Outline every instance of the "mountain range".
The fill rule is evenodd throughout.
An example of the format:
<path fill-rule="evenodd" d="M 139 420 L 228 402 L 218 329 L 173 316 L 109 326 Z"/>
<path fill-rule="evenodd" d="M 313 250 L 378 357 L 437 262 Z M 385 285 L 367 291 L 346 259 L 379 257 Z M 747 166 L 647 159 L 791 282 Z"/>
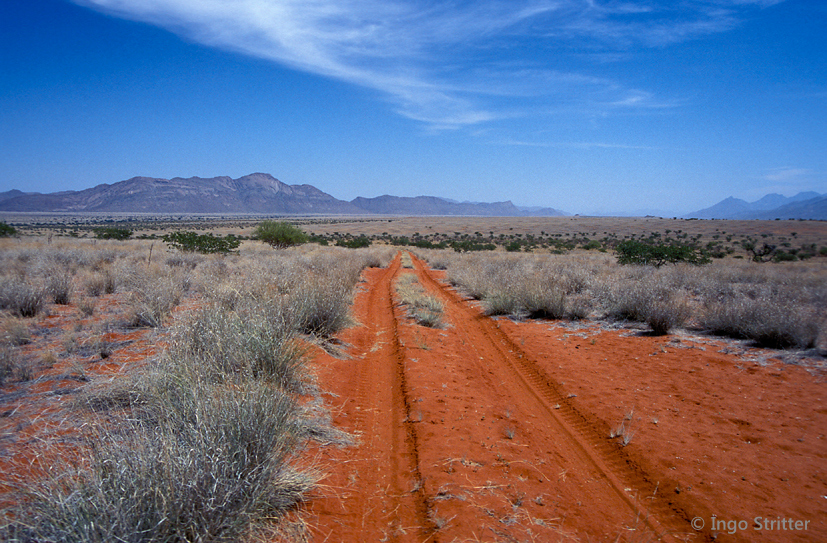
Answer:
<path fill-rule="evenodd" d="M 47 194 L 22 192 L 14 189 L 0 194 L 0 211 L 31 212 L 130 212 L 153 213 L 260 213 L 264 214 L 435 215 L 508 216 L 561 216 L 563 212 L 549 208 L 519 208 L 509 201 L 492 203 L 460 202 L 429 196 L 410 197 L 382 196 L 374 198 L 359 197 L 349 202 L 338 199 L 310 185 L 288 185 L 266 173 L 255 173 L 236 179 L 228 177 L 201 178 L 197 177 L 165 179 L 138 177 L 112 184 L 102 184 L 80 191 L 65 191 Z"/>
<path fill-rule="evenodd" d="M 734 197 L 727 198 L 712 206 L 686 215 L 686 218 L 711 219 L 740 219 L 744 220 L 759 219 L 771 220 L 776 219 L 794 219 L 827 220 L 827 194 L 822 194 L 812 192 L 802 192 L 789 198 L 777 193 L 769 194 L 754 202 L 750 202 Z"/>
<path fill-rule="evenodd" d="M 288 185 L 265 173 L 255 173 L 236 179 L 225 176 L 206 178 L 197 177 L 168 179 L 139 177 L 111 184 L 102 184 L 80 191 L 64 191 L 44 194 L 23 192 L 15 189 L 0 193 L 0 211 L 17 212 L 71 212 L 170 213 L 202 214 L 229 213 L 348 215 L 516 216 L 562 216 L 568 214 L 549 207 L 518 207 L 510 201 L 489 203 L 479 202 L 464 202 L 431 196 L 401 197 L 387 195 L 371 198 L 358 197 L 350 201 L 340 200 L 311 185 Z M 796 219 L 827 220 L 827 193 L 803 192 L 791 197 L 770 193 L 753 203 L 731 196 L 710 207 L 683 216 L 687 218 L 712 219 Z"/>

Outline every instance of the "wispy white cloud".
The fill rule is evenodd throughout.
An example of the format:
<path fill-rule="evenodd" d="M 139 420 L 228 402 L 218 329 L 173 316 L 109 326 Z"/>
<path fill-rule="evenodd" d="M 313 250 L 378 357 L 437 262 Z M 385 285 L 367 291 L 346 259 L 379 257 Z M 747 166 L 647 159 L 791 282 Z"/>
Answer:
<path fill-rule="evenodd" d="M 505 145 L 525 147 L 558 148 L 577 149 L 582 150 L 605 149 L 636 150 L 663 150 L 664 147 L 647 146 L 617 143 L 595 142 L 561 142 L 529 141 L 512 139 L 510 140 L 503 140 L 496 143 L 500 145 Z"/>
<path fill-rule="evenodd" d="M 812 176 L 815 172 L 813 170 L 804 168 L 784 167 L 772 169 L 763 176 L 765 180 L 777 182 L 793 182 L 798 181 L 804 178 Z"/>
<path fill-rule="evenodd" d="M 738 23 L 740 12 L 750 6 L 765 7 L 781 0 L 686 0 L 682 2 L 591 0 L 455 0 L 440 2 L 432 0 L 73 0 L 78 3 L 118 16 L 158 25 L 204 44 L 274 61 L 292 68 L 340 80 L 382 92 L 400 114 L 442 128 L 466 126 L 511 116 L 529 114 L 533 105 L 503 107 L 500 99 L 545 99 L 549 104 L 579 96 L 594 97 L 594 107 L 627 108 L 665 107 L 670 102 L 656 99 L 651 93 L 575 70 L 563 71 L 551 67 L 549 60 L 560 56 L 555 51 L 587 42 L 597 55 L 627 55 L 630 48 L 660 46 L 730 29 Z"/>

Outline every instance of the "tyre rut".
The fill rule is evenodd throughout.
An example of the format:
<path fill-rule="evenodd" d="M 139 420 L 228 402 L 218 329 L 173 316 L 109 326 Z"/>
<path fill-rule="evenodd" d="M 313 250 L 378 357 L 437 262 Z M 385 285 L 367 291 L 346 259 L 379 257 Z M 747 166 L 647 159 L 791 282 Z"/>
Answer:
<path fill-rule="evenodd" d="M 358 485 L 343 505 L 346 511 L 357 510 L 355 516 L 358 526 L 343 524 L 341 532 L 336 536 L 343 540 L 380 541 L 426 541 L 432 531 L 428 524 L 427 507 L 421 489 L 415 429 L 410 421 L 410 408 L 406 386 L 404 350 L 399 341 L 392 294 L 393 282 L 400 268 L 400 260 L 398 255 L 368 293 L 368 314 L 364 317 L 367 330 L 367 344 L 360 346 L 365 355 L 358 363 L 359 376 L 356 395 L 355 431 L 361 442 L 357 448 L 357 457 L 352 460 L 354 477 L 358 477 Z"/>
<path fill-rule="evenodd" d="M 520 383 L 519 389 L 511 392 L 529 396 L 534 399 L 537 410 L 548 423 L 548 429 L 563 441 L 570 454 L 577 457 L 602 479 L 621 503 L 663 541 L 675 540 L 673 535 L 683 534 L 708 539 L 710 535 L 695 532 L 689 524 L 689 517 L 682 506 L 673 499 L 658 491 L 658 481 L 654 480 L 616 444 L 611 442 L 598 431 L 598 424 L 576 409 L 560 384 L 548 375 L 499 328 L 495 321 L 470 308 L 462 297 L 434 278 L 424 262 L 412 256 L 417 275 L 424 286 L 448 302 L 447 309 L 456 332 L 466 336 L 470 345 L 486 345 L 479 350 L 490 353 L 494 352 L 498 355 L 484 361 L 499 375 L 511 374 L 510 382 Z M 480 367 L 485 371 L 492 371 L 489 367 Z M 644 496 L 648 504 L 641 503 Z"/>

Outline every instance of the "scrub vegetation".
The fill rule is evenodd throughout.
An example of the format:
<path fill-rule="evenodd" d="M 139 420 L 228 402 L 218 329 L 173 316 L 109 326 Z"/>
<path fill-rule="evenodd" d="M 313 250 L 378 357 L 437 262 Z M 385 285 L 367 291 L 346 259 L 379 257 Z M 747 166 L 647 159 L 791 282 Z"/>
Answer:
<path fill-rule="evenodd" d="M 21 320 L 49 311 L 49 304 L 115 294 L 128 303 L 127 318 L 113 326 L 154 328 L 166 338 L 164 350 L 118 379 L 83 376 L 85 386 L 72 403 L 74 412 L 85 421 L 79 443 L 46 472 L 11 480 L 17 500 L 4 508 L 0 539 L 11 541 L 242 541 L 278 529 L 278 520 L 300 503 L 319 477 L 312 467 L 294 465 L 306 440 L 343 441 L 345 437 L 330 427 L 320 407 L 324 404 L 305 366 L 311 342 L 323 341 L 352 322 L 349 313 L 352 294 L 364 267 L 386 265 L 392 250 L 351 251 L 338 248 L 274 251 L 254 243 L 227 257 L 169 250 L 149 260 L 151 243 L 102 241 L 93 244 L 78 241 L 58 244 L 31 243 L 3 248 L 0 292 L 5 330 L 0 358 L 0 382 L 20 382 L 23 369 L 14 348 L 26 334 L 19 331 Z M 85 347 L 75 337 L 65 339 L 74 351 Z M 110 349 L 100 342 L 101 360 Z M 177 311 L 186 302 L 189 310 Z"/>
<path fill-rule="evenodd" d="M 701 234 L 672 231 L 596 236 L 596 232 L 571 234 L 488 231 L 422 235 L 417 232 L 309 232 L 313 227 L 344 228 L 332 218 L 329 223 L 275 223 L 275 230 L 298 234 L 289 241 L 268 240 L 261 220 L 210 232 L 195 223 L 152 234 L 136 225 L 53 226 L 50 235 L 20 224 L 16 235 L 0 241 L 0 386 L 22 388 L 29 382 L 40 386 L 43 369 L 64 364 L 68 353 L 86 353 L 108 365 L 118 345 L 107 332 L 150 334 L 159 347 L 155 353 L 105 376 L 71 366 L 60 377 L 77 385 L 65 394 L 63 420 L 79 420 L 77 439 L 55 434 L 41 444 L 63 452 L 47 468 L 7 474 L 3 482 L 0 539 L 14 541 L 238 541 L 273 537 L 319 481 L 320 475 L 302 454 L 311 441 L 327 444 L 347 443 L 350 437 L 332 428 L 321 392 L 306 364 L 319 346 L 333 352 L 337 334 L 356 323 L 351 313 L 354 293 L 364 288 L 365 267 L 385 267 L 403 246 L 445 273 L 427 272 L 405 253 L 394 272 L 396 299 L 419 325 L 440 330 L 413 327 L 418 340 L 438 348 L 455 330 L 476 331 L 470 324 L 462 329 L 451 288 L 436 286 L 443 277 L 462 293 L 478 302 L 486 314 L 522 319 L 585 320 L 639 330 L 638 336 L 670 334 L 677 330 L 742 339 L 763 347 L 804 350 L 823 346 L 827 332 L 827 265 L 812 234 L 798 246 L 777 236 L 760 243 L 754 233 L 704 241 Z M 646 429 L 629 416 L 607 433 L 632 450 Z M 23 355 L 26 344 L 52 333 L 54 351 Z M 42 322 L 70 314 L 77 326 L 54 333 Z M 507 417 L 502 432 L 509 444 L 527 435 Z M 95 235 L 109 227 L 130 230 L 131 236 Z M 407 420 L 412 427 L 424 416 L 414 408 Z M 450 300 L 452 324 L 446 323 L 444 300 Z M 372 229 L 386 226 L 374 219 Z"/>
<path fill-rule="evenodd" d="M 424 252 L 427 257 L 446 269 L 449 281 L 480 301 L 489 314 L 531 317 L 580 319 L 585 318 L 646 323 L 654 334 L 665 334 L 676 328 L 684 327 L 740 339 L 749 339 L 765 347 L 806 349 L 815 346 L 820 334 L 827 334 L 827 284 L 822 260 L 784 264 L 764 264 L 743 260 L 719 260 L 703 266 L 681 263 L 663 266 L 649 264 L 619 265 L 615 257 L 608 254 L 551 255 L 547 254 L 517 255 L 502 253 L 482 255 L 447 254 L 443 252 Z"/>

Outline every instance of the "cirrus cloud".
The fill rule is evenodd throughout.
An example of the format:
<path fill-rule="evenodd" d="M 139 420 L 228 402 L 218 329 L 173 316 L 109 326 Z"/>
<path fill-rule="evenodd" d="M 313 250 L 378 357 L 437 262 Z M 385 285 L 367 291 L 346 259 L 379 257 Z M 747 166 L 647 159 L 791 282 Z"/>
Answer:
<path fill-rule="evenodd" d="M 596 108 L 661 108 L 670 101 L 656 98 L 651 92 L 587 73 L 568 64 L 564 71 L 556 67 L 567 48 L 584 48 L 604 57 L 643 47 L 659 47 L 727 30 L 737 25 L 744 9 L 765 7 L 782 0 L 688 0 L 682 3 L 580 0 L 457 0 L 438 2 L 431 0 L 73 0 L 79 4 L 110 14 L 156 25 L 203 44 L 269 60 L 291 68 L 347 82 L 380 92 L 400 114 L 436 127 L 461 127 L 538 111 L 537 101 L 545 101 L 545 105 L 578 101 Z"/>

